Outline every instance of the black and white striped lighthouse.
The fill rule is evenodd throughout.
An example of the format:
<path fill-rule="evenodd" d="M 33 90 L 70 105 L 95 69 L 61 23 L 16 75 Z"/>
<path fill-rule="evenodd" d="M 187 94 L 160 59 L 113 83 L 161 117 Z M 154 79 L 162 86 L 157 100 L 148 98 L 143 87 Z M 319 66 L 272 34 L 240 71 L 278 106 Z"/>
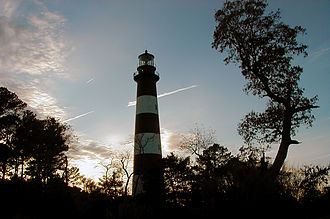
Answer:
<path fill-rule="evenodd" d="M 156 84 L 159 79 L 159 75 L 156 72 L 156 68 L 154 64 L 154 56 L 146 51 L 144 53 L 138 56 L 139 61 L 137 71 L 134 75 L 134 79 L 137 83 L 136 115 L 135 126 L 134 153 L 134 165 L 133 188 L 133 195 L 136 196 L 140 195 L 155 196 L 160 195 L 162 184 L 162 174 L 161 161 L 162 157 L 160 135 L 160 130 L 158 110 Z"/>

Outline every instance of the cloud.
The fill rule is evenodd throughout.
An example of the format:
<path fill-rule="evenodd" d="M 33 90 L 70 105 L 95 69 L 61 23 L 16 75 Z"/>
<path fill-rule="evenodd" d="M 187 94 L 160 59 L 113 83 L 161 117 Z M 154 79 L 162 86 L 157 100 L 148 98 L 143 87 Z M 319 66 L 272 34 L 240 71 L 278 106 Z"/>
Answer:
<path fill-rule="evenodd" d="M 168 154 L 172 152 L 179 152 L 183 150 L 179 147 L 182 145 L 182 142 L 187 134 L 179 133 L 168 129 L 162 128 L 161 131 L 161 142 L 162 146 L 163 154 Z"/>
<path fill-rule="evenodd" d="M 187 87 L 178 89 L 176 90 L 164 93 L 157 96 L 159 98 L 170 95 L 180 92 L 190 89 L 200 86 L 198 85 L 194 85 Z M 133 106 L 137 105 L 136 104 L 136 101 L 131 101 L 128 103 L 128 107 Z"/>
<path fill-rule="evenodd" d="M 318 50 L 311 53 L 310 58 L 312 60 L 314 60 L 320 57 L 329 53 L 330 51 L 330 47 L 325 47 L 327 48 L 322 48 Z"/>
<path fill-rule="evenodd" d="M 4 16 L 5 17 L 11 17 L 13 12 L 17 9 L 21 1 L 22 0 L 0 0 L 0 15 Z"/>
<path fill-rule="evenodd" d="M 110 144 L 105 144 L 99 141 L 90 139 L 85 136 L 85 135 L 81 133 L 76 133 L 79 135 L 77 139 L 72 145 L 70 150 L 68 154 L 69 157 L 74 160 L 79 160 L 83 158 L 83 157 L 87 158 L 91 160 L 98 160 L 100 163 L 104 160 L 109 159 L 114 156 L 115 153 L 113 149 Z"/>
<path fill-rule="evenodd" d="M 65 61 L 71 50 L 70 44 L 64 37 L 64 28 L 66 20 L 62 15 L 49 11 L 45 4 L 36 0 L 24 2 L 25 8 L 20 8 L 21 0 L 0 0 L 0 73 L 0 84 L 14 92 L 34 110 L 41 116 L 53 116 L 59 118 L 66 118 L 66 114 L 64 107 L 60 107 L 57 99 L 46 91 L 50 82 L 55 78 L 66 78 L 70 76 L 65 71 Z M 31 9 L 25 10 L 26 6 Z"/>
<path fill-rule="evenodd" d="M 36 87 L 30 87 L 30 92 L 26 92 L 23 96 L 22 94 L 22 99 L 31 107 L 37 111 L 39 115 L 48 116 L 52 116 L 58 118 L 62 118 L 66 116 L 65 110 L 58 106 L 57 99 L 45 92 L 40 90 Z"/>
<path fill-rule="evenodd" d="M 61 15 L 46 11 L 47 12 L 42 12 L 37 15 L 29 16 L 27 17 L 25 26 L 21 26 L 14 23 L 10 18 L 4 17 L 0 17 L 0 49 L 1 47 L 0 62 L 1 70 L 6 72 L 21 73 L 25 73 L 33 75 L 50 74 L 60 77 L 68 76 L 65 73 L 64 63 L 70 49 L 66 41 L 63 36 L 63 27 L 66 20 Z"/>
<path fill-rule="evenodd" d="M 133 155 L 133 148 L 132 141 L 127 142 L 117 145 L 117 142 L 109 143 L 102 142 L 98 140 L 88 138 L 84 133 L 77 132 L 77 138 L 75 142 L 73 142 L 67 154 L 70 160 L 70 163 L 76 166 L 80 169 L 81 173 L 89 177 L 95 178 L 96 180 L 104 174 L 104 169 L 101 164 L 107 164 L 110 162 L 114 161 L 113 165 L 121 158 L 122 154 L 127 152 L 131 155 Z M 132 164 L 130 164 L 131 169 Z"/>
<path fill-rule="evenodd" d="M 89 111 L 89 112 L 82 114 L 79 115 L 65 120 L 62 122 L 67 122 L 80 118 L 88 115 L 95 112 L 96 111 Z"/>
<path fill-rule="evenodd" d="M 67 114 L 63 107 L 60 107 L 58 102 L 56 98 L 51 95 L 38 86 L 37 86 L 39 82 L 28 77 L 24 78 L 21 78 L 16 75 L 0 74 L 0 86 L 6 87 L 11 91 L 17 94 L 20 99 L 27 103 L 30 108 L 37 113 L 40 117 L 52 116 L 59 119 L 66 118 Z"/>

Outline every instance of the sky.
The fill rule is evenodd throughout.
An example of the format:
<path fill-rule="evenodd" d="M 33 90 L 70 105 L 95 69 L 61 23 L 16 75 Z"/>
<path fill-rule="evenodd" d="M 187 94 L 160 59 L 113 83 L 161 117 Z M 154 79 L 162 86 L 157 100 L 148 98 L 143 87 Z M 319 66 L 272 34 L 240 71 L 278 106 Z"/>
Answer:
<path fill-rule="evenodd" d="M 64 0 L 0 0 L 0 86 L 4 86 L 15 93 L 23 100 L 41 117 L 53 116 L 70 125 L 77 139 L 70 153 L 72 163 L 80 168 L 81 173 L 97 179 L 102 171 L 101 163 L 107 163 L 116 154 L 125 151 L 132 151 L 133 147 L 130 143 L 134 132 L 136 84 L 132 78 L 138 63 L 137 56 L 147 50 L 155 56 L 156 67 L 161 79 L 157 85 L 163 155 L 177 151 L 181 136 L 186 134 L 197 125 L 215 131 L 218 143 L 225 146 L 234 153 L 244 144 L 236 129 L 241 118 L 252 110 L 261 111 L 265 108 L 265 101 L 253 96 L 246 96 L 242 90 L 245 82 L 237 65 L 224 65 L 225 54 L 220 54 L 211 47 L 215 26 L 214 13 L 223 6 L 223 0 Z M 305 89 L 305 95 L 310 98 L 318 94 L 320 108 L 313 111 L 316 119 L 312 128 L 300 128 L 296 139 L 303 143 L 290 147 L 286 165 L 296 167 L 312 164 L 329 165 L 330 157 L 330 85 L 330 5 L 328 0 L 269 0 L 269 9 L 274 10 L 280 8 L 283 22 L 293 26 L 300 25 L 307 29 L 307 34 L 299 37 L 300 41 L 307 44 L 309 56 L 305 58 L 298 57 L 294 62 L 305 69 L 300 83 Z M 274 145 L 266 154 L 271 157 L 275 156 L 278 145 Z"/>

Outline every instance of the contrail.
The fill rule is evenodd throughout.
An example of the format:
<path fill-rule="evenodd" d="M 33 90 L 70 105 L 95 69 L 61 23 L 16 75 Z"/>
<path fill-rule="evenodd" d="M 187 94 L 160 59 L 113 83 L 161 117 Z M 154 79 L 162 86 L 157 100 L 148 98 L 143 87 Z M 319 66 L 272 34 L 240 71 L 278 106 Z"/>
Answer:
<path fill-rule="evenodd" d="M 158 98 L 166 96 L 180 92 L 186 90 L 199 86 L 197 85 L 193 85 L 185 88 L 182 88 L 169 92 L 164 93 L 157 96 Z"/>
<path fill-rule="evenodd" d="M 161 94 L 157 96 L 158 98 L 170 95 L 183 91 L 194 88 L 194 87 L 198 87 L 200 85 L 191 85 L 191 86 L 183 88 L 182 88 L 172 91 Z M 128 107 L 133 106 L 137 105 L 136 104 L 136 101 L 131 101 L 128 103 Z"/>
<path fill-rule="evenodd" d="M 85 83 L 87 84 L 91 83 L 94 79 L 95 78 L 92 78 Z"/>
<path fill-rule="evenodd" d="M 128 103 L 128 107 L 133 106 L 137 105 L 136 104 L 136 101 L 131 101 Z"/>
<path fill-rule="evenodd" d="M 66 120 L 62 122 L 67 122 L 80 118 L 92 113 L 94 113 L 94 111 L 90 111 L 90 112 L 85 113 L 74 117 Z"/>

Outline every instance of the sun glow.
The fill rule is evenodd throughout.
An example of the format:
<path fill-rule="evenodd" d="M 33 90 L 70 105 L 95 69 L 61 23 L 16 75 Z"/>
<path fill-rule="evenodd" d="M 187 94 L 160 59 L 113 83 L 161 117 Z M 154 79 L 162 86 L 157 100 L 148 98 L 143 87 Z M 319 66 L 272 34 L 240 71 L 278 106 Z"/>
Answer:
<path fill-rule="evenodd" d="M 79 172 L 83 175 L 94 180 L 94 181 L 98 181 L 98 180 L 103 174 L 103 170 L 101 166 L 99 161 L 95 159 L 92 159 L 86 156 L 85 156 L 81 158 L 82 159 L 72 161 L 75 167 L 76 165 L 79 169 Z"/>
<path fill-rule="evenodd" d="M 179 151 L 181 150 L 179 146 L 183 139 L 184 134 L 179 133 L 166 129 L 162 129 L 161 132 L 161 139 L 163 156 L 165 156 L 172 152 Z"/>
<path fill-rule="evenodd" d="M 162 152 L 163 156 L 170 153 L 172 151 L 170 150 L 169 149 L 169 139 L 171 135 L 171 132 L 170 131 L 166 129 L 162 129 L 161 134 L 161 138 Z"/>

